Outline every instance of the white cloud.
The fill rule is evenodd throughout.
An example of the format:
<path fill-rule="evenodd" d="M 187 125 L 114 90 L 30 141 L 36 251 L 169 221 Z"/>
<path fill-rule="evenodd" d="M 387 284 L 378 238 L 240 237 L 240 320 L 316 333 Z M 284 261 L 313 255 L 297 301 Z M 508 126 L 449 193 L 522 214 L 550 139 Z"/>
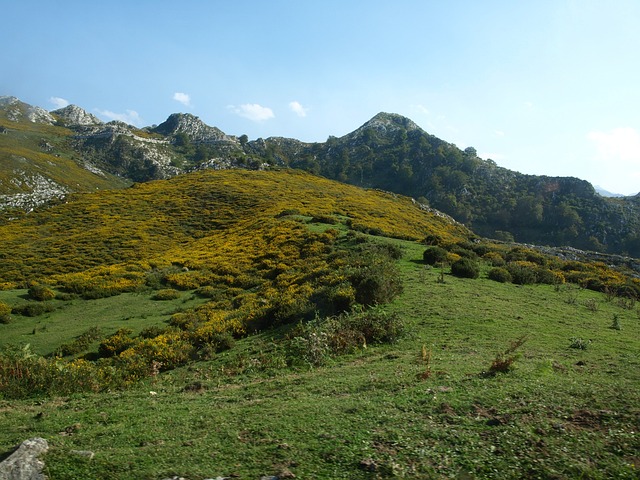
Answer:
<path fill-rule="evenodd" d="M 233 105 L 228 106 L 228 109 L 240 116 L 256 122 L 264 121 L 275 117 L 274 113 L 270 108 L 262 106 L 258 104 L 244 104 L 237 107 Z"/>
<path fill-rule="evenodd" d="M 609 161 L 613 161 L 633 163 L 640 162 L 640 133 L 634 129 L 629 127 L 624 127 L 620 128 L 616 128 L 608 132 L 594 131 L 588 133 L 587 138 L 594 143 L 598 152 L 600 158 Z"/>
<path fill-rule="evenodd" d="M 525 103 L 524 101 L 524 106 L 528 109 L 532 109 L 534 106 L 534 104 L 530 101 L 526 101 Z"/>
<path fill-rule="evenodd" d="M 184 106 L 191 107 L 191 100 L 190 95 L 180 92 L 175 92 L 173 96 L 173 100 L 174 100 L 184 105 Z"/>
<path fill-rule="evenodd" d="M 498 137 L 503 137 L 505 136 L 505 132 L 500 130 L 495 130 L 494 133 L 495 136 Z"/>
<path fill-rule="evenodd" d="M 102 116 L 109 120 L 114 120 L 121 121 L 125 123 L 137 126 L 141 125 L 142 119 L 136 111 L 132 110 L 126 110 L 126 113 L 119 113 L 113 112 L 109 110 L 104 110 L 96 109 L 97 113 Z"/>
<path fill-rule="evenodd" d="M 592 142 L 596 150 L 597 167 L 593 169 L 593 177 L 597 178 L 597 183 L 611 191 L 627 194 L 636 194 L 640 189 L 640 132 L 630 127 L 622 127 L 606 131 L 592 131 L 587 134 L 587 139 Z"/>
<path fill-rule="evenodd" d="M 420 114 L 427 115 L 430 113 L 429 111 L 424 105 L 420 104 L 412 104 L 414 105 L 410 105 L 411 110 Z"/>
<path fill-rule="evenodd" d="M 300 117 L 306 117 L 308 109 L 304 107 L 297 101 L 293 101 L 289 103 L 289 108 Z"/>
<path fill-rule="evenodd" d="M 69 105 L 69 101 L 63 98 L 57 97 L 50 97 L 49 102 L 54 105 L 57 109 L 63 108 Z"/>

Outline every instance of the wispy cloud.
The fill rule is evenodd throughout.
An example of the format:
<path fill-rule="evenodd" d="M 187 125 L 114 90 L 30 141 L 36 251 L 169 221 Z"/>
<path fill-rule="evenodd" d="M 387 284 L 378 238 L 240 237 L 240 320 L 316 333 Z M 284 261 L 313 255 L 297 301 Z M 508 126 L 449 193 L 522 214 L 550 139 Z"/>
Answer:
<path fill-rule="evenodd" d="M 308 110 L 308 109 L 304 107 L 297 101 L 293 101 L 289 103 L 289 107 L 294 113 L 300 117 L 306 117 Z"/>
<path fill-rule="evenodd" d="M 597 183 L 610 190 L 626 194 L 635 194 L 639 191 L 640 179 L 640 131 L 630 127 L 623 127 L 605 131 L 592 131 L 587 134 L 587 139 L 594 145 L 596 152 L 595 158 L 598 164 L 596 168 L 597 176 Z"/>
<path fill-rule="evenodd" d="M 420 104 L 412 104 L 414 105 L 410 105 L 411 110 L 419 114 L 428 115 L 430 114 L 430 112 L 424 105 Z"/>
<path fill-rule="evenodd" d="M 503 137 L 505 136 L 505 132 L 501 130 L 494 130 L 494 135 L 497 137 Z"/>
<path fill-rule="evenodd" d="M 175 92 L 173 96 L 173 100 L 174 100 L 184 105 L 184 106 L 191 107 L 191 100 L 190 95 L 182 92 Z"/>
<path fill-rule="evenodd" d="M 56 109 L 63 108 L 69 105 L 69 101 L 63 98 L 59 97 L 50 97 L 49 102 L 54 105 Z"/>
<path fill-rule="evenodd" d="M 244 105 L 237 106 L 231 105 L 227 108 L 234 113 L 240 116 L 256 122 L 264 121 L 275 117 L 274 113 L 270 108 L 262 106 L 258 104 L 242 104 Z"/>
<path fill-rule="evenodd" d="M 604 160 L 617 162 L 634 163 L 640 162 L 640 133 L 635 129 L 627 127 L 613 129 L 607 132 L 599 131 L 593 131 L 588 133 L 587 138 L 594 143 L 600 158 Z"/>
<path fill-rule="evenodd" d="M 141 118 L 137 112 L 133 110 L 128 110 L 124 113 L 119 113 L 113 112 L 109 110 L 105 110 L 95 109 L 98 114 L 103 117 L 109 120 L 115 120 L 119 121 L 136 126 L 140 126 L 142 122 Z"/>

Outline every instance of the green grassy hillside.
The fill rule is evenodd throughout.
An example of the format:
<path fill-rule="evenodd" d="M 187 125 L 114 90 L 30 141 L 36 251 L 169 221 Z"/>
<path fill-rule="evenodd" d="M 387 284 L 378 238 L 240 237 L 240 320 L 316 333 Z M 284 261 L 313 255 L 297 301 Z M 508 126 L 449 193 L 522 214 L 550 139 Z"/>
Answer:
<path fill-rule="evenodd" d="M 160 479 L 179 475 L 194 480 L 220 476 L 302 478 L 637 478 L 639 459 L 640 316 L 636 304 L 640 291 L 638 279 L 601 263 L 584 263 L 547 256 L 531 248 L 483 241 L 458 224 L 426 210 L 408 198 L 341 184 L 295 170 L 200 172 L 119 190 L 73 195 L 66 202 L 0 225 L 0 286 L 0 452 L 7 452 L 23 439 L 39 435 L 50 441 L 45 473 L 52 479 Z M 75 450 L 93 450 L 93 460 L 70 453 Z"/>
<path fill-rule="evenodd" d="M 351 354 L 330 358 L 320 367 L 286 366 L 282 331 L 252 335 L 211 360 L 155 376 L 127 390 L 0 403 L 3 420 L 0 441 L 2 451 L 26 438 L 40 434 L 50 442 L 46 472 L 51 479 L 158 479 L 179 475 L 193 480 L 227 475 L 256 480 L 263 475 L 317 479 L 427 478 L 638 478 L 640 409 L 637 402 L 640 342 L 637 312 L 592 291 L 542 285 L 524 287 L 482 279 L 460 279 L 421 264 L 423 246 L 399 240 L 405 254 L 399 263 L 405 290 L 386 310 L 401 315 L 407 331 L 395 344 L 357 349 Z M 488 374 L 497 356 L 522 336 L 527 336 L 509 373 Z M 92 461 L 68 453 L 73 450 L 92 450 L 96 455 Z M 572 348 L 578 336 L 586 341 L 586 349 Z M 610 328 L 614 314 L 619 318 L 620 330 Z"/>

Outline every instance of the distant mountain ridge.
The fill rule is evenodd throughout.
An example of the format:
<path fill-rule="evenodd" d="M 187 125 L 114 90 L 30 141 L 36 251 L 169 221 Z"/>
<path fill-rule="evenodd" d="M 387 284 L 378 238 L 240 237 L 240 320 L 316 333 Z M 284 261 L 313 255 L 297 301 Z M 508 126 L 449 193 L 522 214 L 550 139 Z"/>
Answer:
<path fill-rule="evenodd" d="M 308 143 L 282 136 L 250 140 L 244 135 L 236 137 L 206 124 L 193 114 L 173 113 L 160 125 L 141 129 L 116 121 L 105 123 L 74 104 L 51 112 L 22 103 L 14 96 L 0 98 L 0 161 L 0 207 L 26 210 L 69 193 L 106 188 L 122 188 L 134 182 L 168 178 L 195 170 L 239 168 L 262 169 L 272 166 L 296 168 L 361 187 L 381 189 L 412 197 L 455 218 L 482 235 L 499 239 L 550 245 L 567 245 L 584 249 L 640 256 L 640 197 L 604 198 L 588 182 L 576 178 L 525 175 L 500 167 L 490 160 L 481 159 L 471 146 L 463 151 L 454 145 L 427 133 L 411 120 L 398 114 L 381 112 L 352 132 L 339 138 L 331 136 L 324 142 Z"/>

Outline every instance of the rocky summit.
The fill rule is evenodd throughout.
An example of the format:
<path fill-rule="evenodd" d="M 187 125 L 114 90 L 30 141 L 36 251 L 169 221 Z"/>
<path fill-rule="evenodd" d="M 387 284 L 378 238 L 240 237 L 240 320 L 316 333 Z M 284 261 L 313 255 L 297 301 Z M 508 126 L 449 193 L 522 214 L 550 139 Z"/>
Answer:
<path fill-rule="evenodd" d="M 75 105 L 68 105 L 66 107 L 50 112 L 60 118 L 67 125 L 78 126 L 101 125 L 103 122 L 95 116 L 87 112 L 83 109 Z"/>

